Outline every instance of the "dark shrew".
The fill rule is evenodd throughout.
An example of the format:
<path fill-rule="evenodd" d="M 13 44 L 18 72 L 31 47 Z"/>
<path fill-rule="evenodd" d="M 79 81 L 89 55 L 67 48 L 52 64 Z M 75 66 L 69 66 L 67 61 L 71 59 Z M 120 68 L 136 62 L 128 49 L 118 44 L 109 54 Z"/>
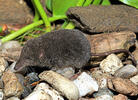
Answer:
<path fill-rule="evenodd" d="M 77 30 L 63 30 L 65 29 L 61 30 L 50 32 L 41 36 L 40 37 L 29 40 L 24 46 L 21 53 L 20 57 L 15 66 L 15 70 L 20 70 L 25 67 L 28 66 L 35 66 L 52 68 L 53 67 L 65 67 L 69 66 L 71 67 L 80 68 L 86 64 L 90 58 L 91 54 L 91 49 L 90 44 L 86 37 L 85 37 L 81 31 Z"/>
<path fill-rule="evenodd" d="M 81 31 L 77 30 L 68 30 L 62 29 L 64 30 L 59 30 L 47 33 L 37 38 L 32 39 L 28 41 L 27 42 L 24 46 L 21 53 L 20 57 L 15 66 L 15 70 L 19 71 L 23 69 L 24 67 L 31 66 L 48 67 L 46 68 L 58 67 L 60 68 L 65 67 L 69 67 L 80 68 L 84 66 L 90 59 L 91 56 L 103 56 L 108 55 L 112 53 L 116 53 L 123 52 L 127 53 L 132 56 L 133 59 L 132 60 L 134 59 L 133 57 L 127 50 L 123 49 L 114 50 L 109 52 L 104 53 L 96 54 L 91 53 L 91 49 L 89 41 L 87 39 Z M 135 64 L 135 59 L 134 61 Z"/>

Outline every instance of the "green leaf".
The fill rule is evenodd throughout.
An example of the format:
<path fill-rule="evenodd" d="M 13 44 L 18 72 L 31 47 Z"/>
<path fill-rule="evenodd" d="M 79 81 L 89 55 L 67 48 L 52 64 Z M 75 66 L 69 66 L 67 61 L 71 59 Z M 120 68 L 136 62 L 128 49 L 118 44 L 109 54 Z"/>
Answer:
<path fill-rule="evenodd" d="M 110 5 L 111 4 L 109 0 L 103 0 L 101 4 L 102 5 Z"/>
<path fill-rule="evenodd" d="M 119 0 L 122 2 L 128 5 L 138 8 L 138 0 Z"/>
<path fill-rule="evenodd" d="M 78 1 L 79 0 L 52 0 L 53 14 L 53 16 L 57 16 L 66 15 L 66 10 L 67 12 L 68 8 L 76 6 L 76 5 Z"/>
<path fill-rule="evenodd" d="M 94 5 L 100 5 L 101 1 L 102 0 L 95 0 L 91 3 Z"/>
<path fill-rule="evenodd" d="M 46 3 L 46 7 L 48 8 L 48 10 L 52 11 L 52 0 L 46 0 L 45 5 Z"/>
<path fill-rule="evenodd" d="M 75 5 L 78 6 L 83 6 L 83 5 L 85 2 L 85 0 L 78 0 L 77 4 Z"/>
<path fill-rule="evenodd" d="M 89 6 L 93 0 L 86 0 L 83 6 Z"/>

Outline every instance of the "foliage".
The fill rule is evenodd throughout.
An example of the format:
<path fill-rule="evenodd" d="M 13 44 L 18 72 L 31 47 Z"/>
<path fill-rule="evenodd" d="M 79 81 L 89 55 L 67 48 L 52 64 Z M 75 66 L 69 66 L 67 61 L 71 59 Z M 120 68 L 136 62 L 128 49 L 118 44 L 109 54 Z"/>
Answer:
<path fill-rule="evenodd" d="M 128 5 L 138 8 L 138 0 L 119 0 L 122 2 Z"/>
<path fill-rule="evenodd" d="M 3 43 L 13 39 L 21 35 L 30 30 L 43 24 L 44 24 L 46 28 L 46 32 L 50 32 L 51 30 L 51 23 L 57 20 L 63 20 L 65 21 L 62 26 L 62 28 L 69 29 L 73 29 L 75 27 L 74 24 L 67 19 L 66 12 L 68 9 L 68 8 L 77 6 L 81 6 L 98 5 L 110 5 L 110 1 L 108 0 L 46 0 L 45 3 L 46 6 L 49 11 L 51 11 L 52 15 L 52 17 L 48 17 L 43 8 L 39 0 L 32 0 L 32 3 L 35 9 L 35 16 L 33 21 L 34 21 L 33 23 L 26 26 L 16 32 L 13 33 L 8 35 L 8 36 L 2 38 L 1 41 Z M 132 6 L 138 8 L 138 0 L 119 0 L 124 3 Z"/>

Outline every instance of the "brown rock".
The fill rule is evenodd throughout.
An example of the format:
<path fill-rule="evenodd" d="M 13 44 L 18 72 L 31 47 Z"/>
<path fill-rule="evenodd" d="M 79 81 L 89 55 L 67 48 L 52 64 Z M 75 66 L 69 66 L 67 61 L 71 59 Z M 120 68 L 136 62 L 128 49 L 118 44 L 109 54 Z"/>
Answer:
<path fill-rule="evenodd" d="M 127 95 L 134 96 L 138 95 L 138 87 L 132 82 L 128 79 L 117 78 L 113 78 L 110 82 L 108 82 L 109 85 L 108 86 L 109 88 L 120 93 Z"/>
<path fill-rule="evenodd" d="M 107 52 L 111 54 L 111 51 L 113 54 L 112 50 L 123 49 L 130 50 L 128 49 L 132 46 L 134 46 L 136 38 L 136 34 L 134 32 L 128 31 L 122 31 L 120 32 L 115 32 L 102 34 L 90 35 L 86 35 L 86 36 L 90 43 L 91 47 L 91 53 L 95 53 L 97 54 Z M 92 56 L 92 58 L 90 64 L 94 65 L 98 65 L 99 62 L 105 58 L 100 56 L 95 57 L 97 56 Z M 121 58 L 123 58 L 121 57 L 125 54 L 124 53 L 120 53 L 122 52 L 118 53 L 118 57 Z"/>
<path fill-rule="evenodd" d="M 4 52 L 0 51 L 0 57 L 2 57 L 8 61 L 13 62 L 18 60 L 19 59 L 22 48 L 22 47 L 18 48 L 12 48 L 8 49 Z"/>
<path fill-rule="evenodd" d="M 116 96 L 113 96 L 113 99 L 116 100 L 128 100 L 127 96 L 120 94 Z"/>
<path fill-rule="evenodd" d="M 4 59 L 5 59 L 12 62 L 17 61 L 19 58 L 21 51 L 22 48 L 19 42 L 17 41 L 9 41 L 1 45 L 0 50 L 0 57 L 4 57 Z"/>
<path fill-rule="evenodd" d="M 11 25 L 16 24 L 21 24 L 30 23 L 33 18 L 32 14 L 30 12 L 31 9 L 30 9 L 24 1 L 24 0 L 21 1 L 23 1 L 22 3 L 20 2 L 21 0 L 0 0 L 0 24 L 13 24 Z"/>
<path fill-rule="evenodd" d="M 137 35 L 133 32 L 129 31 L 123 31 L 119 32 L 115 32 L 102 34 L 90 35 L 86 35 L 86 36 L 90 43 L 91 47 L 91 52 L 94 53 L 100 53 L 107 52 L 112 50 L 121 49 L 125 49 L 129 50 L 129 48 L 135 44 L 136 36 Z"/>
<path fill-rule="evenodd" d="M 127 30 L 135 32 L 138 32 L 138 10 L 135 8 L 124 5 L 120 5 L 102 6 L 96 6 L 92 5 L 94 6 L 82 7 L 74 7 L 69 9 L 67 13 L 67 15 L 70 19 L 70 20 L 74 22 L 76 26 L 84 31 L 88 31 L 92 33 L 95 32 L 103 32 L 116 31 Z"/>
<path fill-rule="evenodd" d="M 14 96 L 18 96 L 18 97 L 22 94 L 23 90 L 23 88 L 19 81 L 18 80 L 15 74 L 16 73 L 14 73 L 9 70 L 5 72 L 4 73 L 2 77 L 2 79 L 4 83 L 4 92 L 6 97 Z"/>

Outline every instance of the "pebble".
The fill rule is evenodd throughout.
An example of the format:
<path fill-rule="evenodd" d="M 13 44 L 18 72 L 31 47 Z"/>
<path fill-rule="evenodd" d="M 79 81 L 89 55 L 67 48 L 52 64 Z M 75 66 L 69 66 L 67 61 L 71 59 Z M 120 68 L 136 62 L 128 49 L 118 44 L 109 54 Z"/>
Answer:
<path fill-rule="evenodd" d="M 19 42 L 17 41 L 9 41 L 5 43 L 0 46 L 0 52 L 1 56 L 5 58 L 7 61 L 13 62 L 18 60 L 21 52 L 22 47 L 21 46 Z"/>
<path fill-rule="evenodd" d="M 100 70 L 98 69 L 96 69 L 92 71 L 91 74 L 94 79 L 96 79 L 97 82 L 99 86 L 99 88 L 107 88 L 107 79 L 110 79 L 111 77 L 112 76 L 108 73 L 104 73 Z"/>
<path fill-rule="evenodd" d="M 0 77 L 0 89 L 3 89 L 4 87 L 3 81 Z"/>
<path fill-rule="evenodd" d="M 82 74 L 76 78 L 78 79 L 74 80 L 75 85 L 78 87 L 79 91 L 80 97 L 84 96 L 88 94 L 92 94 L 93 92 L 98 91 L 99 86 L 98 85 L 96 81 L 89 75 L 85 72 L 82 72 L 84 73 L 80 73 Z"/>
<path fill-rule="evenodd" d="M 16 64 L 16 62 L 13 62 L 9 67 L 8 69 L 13 72 L 17 72 L 14 70 L 14 68 Z"/>
<path fill-rule="evenodd" d="M 132 81 L 132 82 L 138 86 L 138 74 L 136 75 L 129 79 Z"/>
<path fill-rule="evenodd" d="M 7 50 L 8 49 L 14 48 L 12 49 L 21 47 L 20 43 L 17 41 L 9 41 L 7 42 L 3 44 L 2 44 L 1 48 L 3 52 Z"/>
<path fill-rule="evenodd" d="M 4 98 L 4 94 L 2 89 L 0 89 L 0 100 L 3 100 Z"/>
<path fill-rule="evenodd" d="M 5 100 L 21 100 L 17 97 L 11 97 L 7 99 Z"/>
<path fill-rule="evenodd" d="M 113 100 L 113 97 L 110 95 L 102 95 L 93 99 L 89 99 L 92 100 Z"/>
<path fill-rule="evenodd" d="M 25 78 L 22 74 L 16 73 L 16 75 L 23 88 L 23 93 L 20 95 L 24 98 L 29 95 L 32 91 L 32 89 L 30 88 L 32 88 L 30 84 L 28 82 L 26 78 L 25 80 Z"/>
<path fill-rule="evenodd" d="M 113 75 L 115 72 L 117 70 L 122 67 L 123 67 L 123 65 L 121 61 L 115 54 L 112 54 L 108 56 L 107 55 L 106 60 L 105 58 L 102 62 L 101 60 L 100 67 L 101 68 L 103 72 L 107 72 Z"/>
<path fill-rule="evenodd" d="M 50 96 L 47 94 L 46 94 L 44 90 L 36 90 L 38 91 L 33 91 L 30 95 L 23 99 L 24 100 L 52 100 Z"/>
<path fill-rule="evenodd" d="M 103 78 L 98 81 L 99 83 L 99 87 L 102 88 L 106 88 L 107 86 L 107 79 L 103 77 Z"/>
<path fill-rule="evenodd" d="M 70 78 L 75 74 L 75 70 L 71 67 L 66 67 L 68 68 L 64 68 L 56 70 L 56 72 L 62 75 L 67 78 Z"/>
<path fill-rule="evenodd" d="M 115 78 L 114 78 L 109 81 L 108 80 L 108 85 L 109 89 L 113 90 L 122 94 L 133 96 L 134 96 L 138 95 L 138 87 L 132 82 L 128 79 L 124 79 L 117 77 Z"/>
<path fill-rule="evenodd" d="M 46 94 L 48 94 L 50 96 L 52 100 L 64 100 L 62 96 L 60 96 L 60 94 L 55 90 L 48 85 L 48 84 L 45 83 L 41 83 L 39 84 L 35 87 L 34 91 L 40 90 L 44 90 Z"/>
<path fill-rule="evenodd" d="M 109 95 L 104 95 L 94 98 L 88 98 L 90 99 L 83 98 L 78 99 L 80 100 L 113 100 L 113 97 Z"/>
<path fill-rule="evenodd" d="M 114 94 L 107 88 L 102 88 L 98 90 L 98 92 L 93 93 L 93 96 L 96 97 L 94 98 L 99 97 L 103 95 L 107 95 L 114 96 Z"/>
<path fill-rule="evenodd" d="M 2 75 L 5 70 L 8 66 L 8 63 L 4 58 L 0 57 L 0 77 Z"/>
<path fill-rule="evenodd" d="M 25 78 L 27 79 L 29 84 L 31 84 L 35 82 L 39 81 L 38 73 L 32 72 L 28 74 L 27 74 Z"/>
<path fill-rule="evenodd" d="M 45 71 L 39 74 L 39 78 L 42 80 L 44 80 L 54 87 L 54 89 L 55 89 L 59 92 L 61 92 L 61 94 L 70 100 L 78 100 L 79 96 L 79 91 L 77 87 L 73 82 L 74 81 L 71 81 L 68 79 L 57 73 L 53 71 Z"/>
<path fill-rule="evenodd" d="M 113 96 L 113 99 L 115 100 L 128 100 L 127 96 L 126 96 L 122 94 L 117 94 L 119 95 Z"/>
<path fill-rule="evenodd" d="M 117 77 L 125 78 L 129 78 L 137 74 L 138 70 L 136 67 L 130 64 L 127 65 L 122 67 L 115 72 L 114 76 Z"/>
<path fill-rule="evenodd" d="M 21 84 L 15 74 L 16 73 L 14 73 L 9 70 L 5 72 L 4 71 L 2 78 L 2 79 L 4 83 L 4 92 L 6 97 L 15 96 L 20 97 L 23 91 L 23 88 Z"/>

